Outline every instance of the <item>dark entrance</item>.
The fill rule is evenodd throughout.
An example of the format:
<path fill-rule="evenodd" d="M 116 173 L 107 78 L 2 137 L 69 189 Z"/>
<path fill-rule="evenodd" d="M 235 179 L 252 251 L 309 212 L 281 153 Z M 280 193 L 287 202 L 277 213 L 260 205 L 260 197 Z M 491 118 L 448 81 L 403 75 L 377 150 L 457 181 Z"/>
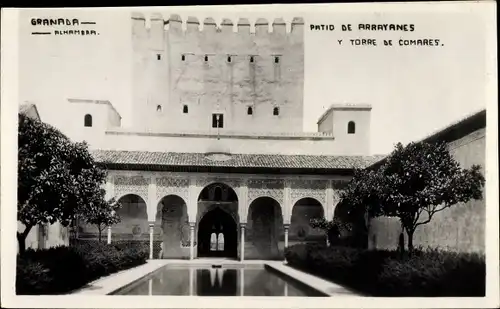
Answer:
<path fill-rule="evenodd" d="M 198 257 L 224 257 L 237 258 L 237 226 L 233 218 L 228 213 L 217 207 L 204 215 L 199 224 L 198 231 Z"/>

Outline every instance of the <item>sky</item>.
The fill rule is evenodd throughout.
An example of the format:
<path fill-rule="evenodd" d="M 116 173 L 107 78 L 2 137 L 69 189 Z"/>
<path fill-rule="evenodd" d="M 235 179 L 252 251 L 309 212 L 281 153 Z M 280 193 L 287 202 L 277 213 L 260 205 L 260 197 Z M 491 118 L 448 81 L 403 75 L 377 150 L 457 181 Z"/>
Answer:
<path fill-rule="evenodd" d="M 131 11 L 139 11 L 149 16 L 151 12 L 160 12 L 166 20 L 170 14 L 180 14 L 184 21 L 189 16 L 196 16 L 201 21 L 206 17 L 213 17 L 218 24 L 225 18 L 230 18 L 235 23 L 241 17 L 248 18 L 252 24 L 259 16 L 271 20 L 281 16 L 288 24 L 296 15 L 305 18 L 304 131 L 317 131 L 317 120 L 330 105 L 339 103 L 368 104 L 372 106 L 370 137 L 372 154 L 384 154 L 392 151 L 394 143 L 418 140 L 472 113 L 485 108 L 487 99 L 486 84 L 490 78 L 485 59 L 487 55 L 486 22 L 483 12 L 471 6 L 458 7 L 451 5 L 385 3 L 381 4 L 349 4 L 306 6 L 268 6 L 203 8 L 198 7 L 90 9 L 22 10 L 19 16 L 19 101 L 36 103 L 43 121 L 55 124 L 72 120 L 64 117 L 64 110 L 69 106 L 65 98 L 81 98 L 111 101 L 122 116 L 125 126 L 131 121 Z M 42 31 L 49 28 L 31 25 L 31 18 L 67 18 L 97 22 L 80 28 L 95 29 L 99 36 L 32 36 L 31 31 Z M 360 31 L 357 24 L 413 24 L 413 32 L 391 31 Z M 398 39 L 440 39 L 439 47 L 419 46 L 398 46 Z M 377 39 L 377 46 L 350 46 L 349 39 Z M 310 24 L 334 24 L 334 31 L 310 31 Z M 341 24 L 351 24 L 352 31 L 341 31 Z M 393 41 L 393 46 L 383 46 L 383 39 Z M 340 46 L 338 40 L 344 40 Z"/>

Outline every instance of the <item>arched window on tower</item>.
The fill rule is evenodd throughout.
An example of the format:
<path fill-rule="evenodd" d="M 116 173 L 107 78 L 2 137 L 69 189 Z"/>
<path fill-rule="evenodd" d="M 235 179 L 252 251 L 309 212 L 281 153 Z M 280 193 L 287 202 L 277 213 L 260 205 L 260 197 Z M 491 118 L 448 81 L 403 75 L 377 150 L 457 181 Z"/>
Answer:
<path fill-rule="evenodd" d="M 247 114 L 250 115 L 254 114 L 253 113 L 253 109 L 250 105 L 247 110 Z"/>
<path fill-rule="evenodd" d="M 157 105 L 156 111 L 159 112 L 161 112 L 162 108 L 161 105 Z"/>
<path fill-rule="evenodd" d="M 84 117 L 84 126 L 87 127 L 92 127 L 92 116 L 90 114 L 86 114 Z"/>
<path fill-rule="evenodd" d="M 183 107 L 183 113 L 187 114 L 188 112 L 188 107 L 189 106 L 185 105 Z"/>
<path fill-rule="evenodd" d="M 278 116 L 279 114 L 279 107 L 274 107 L 273 110 L 273 114 L 274 116 Z"/>
<path fill-rule="evenodd" d="M 355 122 L 351 121 L 349 121 L 348 124 L 347 130 L 348 132 L 346 133 L 351 134 L 355 134 Z"/>

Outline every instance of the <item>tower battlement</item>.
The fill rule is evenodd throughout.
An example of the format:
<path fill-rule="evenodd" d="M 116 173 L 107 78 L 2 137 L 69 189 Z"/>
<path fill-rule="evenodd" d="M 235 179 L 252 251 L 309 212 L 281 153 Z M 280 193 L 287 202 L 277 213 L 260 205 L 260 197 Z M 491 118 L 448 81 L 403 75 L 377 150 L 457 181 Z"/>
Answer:
<path fill-rule="evenodd" d="M 184 21 L 179 14 L 172 14 L 166 20 L 161 13 L 153 13 L 149 18 L 150 26 L 146 27 L 146 17 L 141 13 L 132 13 L 132 18 L 135 28 L 140 32 L 148 33 L 158 28 L 163 28 L 165 32 L 170 30 L 185 33 L 196 32 L 212 34 L 217 33 L 225 34 L 226 33 L 236 33 L 246 35 L 303 35 L 304 19 L 301 17 L 294 17 L 290 24 L 289 32 L 287 29 L 287 24 L 283 18 L 276 18 L 271 22 L 264 18 L 259 18 L 252 24 L 247 18 L 239 18 L 235 23 L 229 18 L 223 18 L 219 25 L 212 17 L 207 17 L 201 23 L 196 16 L 190 16 Z M 250 31 L 253 24 L 255 30 Z"/>
<path fill-rule="evenodd" d="M 257 18 L 252 24 L 248 18 L 240 18 L 236 21 L 224 17 L 218 24 L 214 18 L 208 17 L 201 21 L 193 15 L 184 19 L 174 13 L 166 19 L 159 13 L 150 14 L 148 23 L 142 13 L 132 13 L 132 24 L 134 108 L 135 123 L 160 130 L 217 130 L 214 120 L 216 116 L 223 120 L 223 130 L 260 130 L 272 133 L 281 132 L 302 132 L 303 104 L 304 47 L 303 33 L 304 19 L 296 17 L 288 25 L 283 18 L 276 18 L 271 22 L 263 18 Z"/>

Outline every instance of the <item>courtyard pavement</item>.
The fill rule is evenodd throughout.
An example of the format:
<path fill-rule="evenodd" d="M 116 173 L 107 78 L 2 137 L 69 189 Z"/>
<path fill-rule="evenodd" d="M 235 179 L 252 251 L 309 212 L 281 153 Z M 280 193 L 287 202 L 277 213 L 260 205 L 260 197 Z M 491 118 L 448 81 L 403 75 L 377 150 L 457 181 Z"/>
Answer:
<path fill-rule="evenodd" d="M 227 267 L 241 267 L 250 268 L 253 266 L 259 267 L 266 265 L 276 271 L 284 275 L 302 283 L 322 293 L 331 297 L 360 296 L 360 295 L 342 286 L 301 271 L 288 266 L 282 261 L 256 260 L 250 260 L 241 262 L 236 260 L 211 258 L 202 258 L 204 259 L 186 260 L 148 260 L 146 264 L 101 278 L 90 283 L 78 290 L 70 293 L 74 295 L 107 295 L 153 272 L 166 265 L 180 265 L 184 266 L 193 265 L 201 267 L 209 267 L 213 265 L 221 265 Z"/>

